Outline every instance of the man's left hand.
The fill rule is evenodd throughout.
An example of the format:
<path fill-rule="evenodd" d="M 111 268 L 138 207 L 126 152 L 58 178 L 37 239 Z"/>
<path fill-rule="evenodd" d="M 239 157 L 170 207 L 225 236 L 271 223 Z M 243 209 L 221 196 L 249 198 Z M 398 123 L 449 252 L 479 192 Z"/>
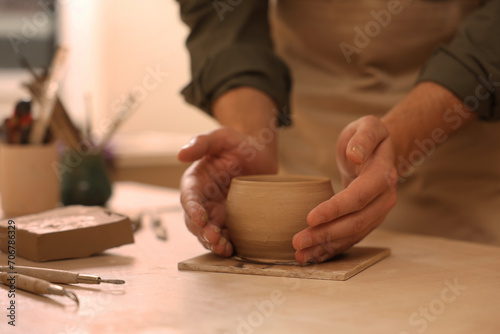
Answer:
<path fill-rule="evenodd" d="M 296 259 L 299 263 L 312 262 L 323 262 L 344 251 L 360 241 L 374 229 L 382 223 L 388 213 L 396 203 L 396 192 L 398 176 L 395 165 L 394 150 L 388 130 L 382 121 L 374 116 L 366 116 L 349 124 L 340 134 L 337 145 L 337 161 L 343 182 L 344 189 L 312 210 L 307 217 L 308 228 L 296 234 L 293 239 L 293 245 L 296 250 Z"/>

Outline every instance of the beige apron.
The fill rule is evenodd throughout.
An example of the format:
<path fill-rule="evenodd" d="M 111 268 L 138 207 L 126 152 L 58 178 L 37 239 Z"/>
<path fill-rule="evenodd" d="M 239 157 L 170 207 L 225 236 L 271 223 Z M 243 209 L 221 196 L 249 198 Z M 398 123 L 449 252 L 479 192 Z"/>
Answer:
<path fill-rule="evenodd" d="M 335 158 L 335 144 L 340 131 L 349 123 L 364 115 L 372 114 L 380 117 L 405 96 L 412 87 L 423 64 L 438 44 L 450 40 L 464 17 L 479 5 L 480 1 L 463 1 L 415 0 L 401 3 L 401 8 L 389 8 L 391 1 L 377 0 L 278 0 L 271 12 L 273 31 L 277 51 L 291 69 L 294 82 L 292 98 L 293 126 L 280 132 L 281 170 L 286 173 L 326 175 L 332 178 L 336 192 L 342 189 Z M 388 216 L 383 226 L 392 229 L 495 244 L 500 244 L 500 124 L 477 121 L 462 130 L 439 147 L 414 174 L 398 185 L 398 203 Z M 358 49 L 353 53 L 349 64 L 340 46 L 342 42 Z"/>

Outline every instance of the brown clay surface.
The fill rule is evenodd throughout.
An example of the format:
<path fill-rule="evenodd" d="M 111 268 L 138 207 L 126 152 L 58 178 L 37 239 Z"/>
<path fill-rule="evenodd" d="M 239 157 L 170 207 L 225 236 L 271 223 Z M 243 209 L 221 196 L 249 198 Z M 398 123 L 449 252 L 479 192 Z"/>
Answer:
<path fill-rule="evenodd" d="M 114 213 L 100 207 L 70 206 L 52 210 L 41 213 L 14 218 L 16 233 L 16 255 L 34 261 L 46 261 L 60 259 L 87 257 L 110 248 L 134 242 L 133 233 L 130 221 L 126 216 Z M 0 250 L 7 252 L 8 219 L 0 221 Z"/>
<path fill-rule="evenodd" d="M 292 239 L 295 234 L 307 227 L 306 218 L 308 213 L 319 204 L 333 196 L 333 192 L 330 180 L 324 177 L 302 176 L 257 175 L 253 176 L 236 177 L 232 181 L 226 204 L 227 218 L 226 222 L 230 238 L 234 245 L 238 255 L 244 258 L 262 261 L 281 262 L 295 260 L 295 250 L 292 245 Z"/>

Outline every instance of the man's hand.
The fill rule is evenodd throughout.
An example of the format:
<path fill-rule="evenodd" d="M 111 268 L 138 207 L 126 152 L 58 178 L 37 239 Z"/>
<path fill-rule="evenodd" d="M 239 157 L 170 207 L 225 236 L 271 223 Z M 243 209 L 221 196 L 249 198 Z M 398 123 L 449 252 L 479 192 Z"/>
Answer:
<path fill-rule="evenodd" d="M 231 179 L 236 176 L 253 174 L 276 173 L 277 169 L 277 159 L 275 153 L 265 148 L 259 151 L 258 146 L 254 147 L 251 143 L 254 139 L 228 128 L 223 128 L 197 137 L 180 151 L 178 155 L 179 160 L 185 162 L 194 162 L 184 174 L 181 183 L 181 202 L 185 212 L 185 219 L 188 229 L 195 235 L 206 248 L 221 256 L 227 257 L 232 255 L 233 251 L 232 245 L 228 239 L 227 230 L 225 226 L 225 202 Z"/>
<path fill-rule="evenodd" d="M 278 166 L 276 138 L 276 119 L 274 102 L 266 95 L 252 88 L 242 87 L 230 91 L 217 100 L 214 105 L 214 114 L 221 124 L 227 126 L 207 134 L 198 136 L 178 152 L 178 159 L 183 162 L 194 162 L 183 175 L 181 182 L 181 203 L 185 211 L 185 219 L 188 229 L 195 235 L 206 248 L 221 256 L 227 257 L 232 255 L 233 247 L 230 242 L 225 224 L 225 203 L 231 179 L 236 176 L 258 174 L 273 174 L 277 172 Z"/>
<path fill-rule="evenodd" d="M 346 250 L 358 242 L 383 222 L 385 217 L 396 202 L 396 186 L 398 177 L 394 163 L 394 149 L 386 126 L 377 118 L 373 116 L 366 116 L 348 125 L 340 134 L 337 145 L 337 161 L 344 185 L 344 189 L 312 210 L 307 217 L 308 228 L 296 234 L 293 240 L 293 245 L 296 250 L 296 260 L 300 263 L 311 262 L 322 262 Z"/>
<path fill-rule="evenodd" d="M 397 161 L 406 160 L 416 150 L 420 149 L 418 142 L 433 140 L 438 132 L 440 138 L 446 138 L 477 118 L 476 114 L 467 109 L 463 102 L 445 88 L 433 82 L 424 82 L 417 85 L 401 102 L 396 105 L 380 120 L 373 116 L 366 116 L 348 125 L 341 133 L 337 145 L 337 160 L 345 189 L 311 211 L 307 218 L 308 228 L 298 233 L 293 240 L 297 261 L 302 263 L 309 261 L 322 262 L 347 249 L 362 239 L 372 230 L 381 224 L 387 214 L 396 202 L 396 188 L 398 177 L 406 173 L 406 169 L 401 165 L 396 165 Z M 435 146 L 444 142 L 440 139 Z"/>

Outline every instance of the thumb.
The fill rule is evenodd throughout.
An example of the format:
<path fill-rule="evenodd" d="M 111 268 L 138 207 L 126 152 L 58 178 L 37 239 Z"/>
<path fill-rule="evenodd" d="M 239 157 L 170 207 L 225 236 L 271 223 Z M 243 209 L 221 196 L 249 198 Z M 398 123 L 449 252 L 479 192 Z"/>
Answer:
<path fill-rule="evenodd" d="M 364 163 L 368 157 L 372 154 L 379 144 L 389 136 L 389 132 L 381 120 L 374 116 L 366 116 L 358 120 L 359 124 L 347 145 L 345 154 L 351 162 L 358 165 Z"/>

